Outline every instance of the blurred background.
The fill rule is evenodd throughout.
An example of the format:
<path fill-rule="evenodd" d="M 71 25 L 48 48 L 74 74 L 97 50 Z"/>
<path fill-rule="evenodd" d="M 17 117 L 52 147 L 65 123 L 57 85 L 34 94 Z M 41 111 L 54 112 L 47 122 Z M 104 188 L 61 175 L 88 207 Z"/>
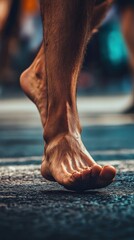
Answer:
<path fill-rule="evenodd" d="M 81 71 L 78 80 L 78 108 L 82 125 L 84 128 L 84 135 L 83 140 L 89 150 L 101 148 L 100 143 L 102 140 L 102 149 L 105 135 L 104 130 L 108 126 L 109 132 L 107 129 L 104 148 L 111 149 L 133 148 L 133 142 L 130 137 L 130 133 L 133 128 L 134 117 L 134 79 L 134 49 L 134 33 L 133 29 L 134 19 L 134 6 L 133 1 L 122 1 L 118 0 L 110 9 L 101 25 L 99 31 L 94 34 L 88 46 Z M 37 53 L 42 41 L 42 27 L 39 4 L 39 0 L 0 0 L 0 129 L 1 133 L 0 140 L 0 157 L 34 156 L 35 155 L 41 156 L 43 151 L 41 125 L 38 112 L 33 104 L 23 93 L 20 87 L 19 80 L 20 75 L 32 62 Z M 91 137 L 86 128 L 93 126 L 95 131 Z M 113 131 L 112 125 L 116 126 L 114 129 L 113 139 L 110 140 L 110 131 Z M 96 138 L 92 147 L 91 139 L 94 137 Z M 100 127 L 100 133 L 96 129 L 96 125 Z M 8 152 L 5 150 L 8 143 Z M 101 128 L 102 124 L 104 127 L 102 132 Z M 33 144 L 35 144 L 36 148 L 32 148 Z M 26 147 L 27 151 L 24 151 L 24 146 Z M 122 138 L 127 140 L 123 142 Z M 119 129 L 119 133 L 117 130 L 120 125 Z M 124 130 L 124 135 L 121 134 Z"/>
<path fill-rule="evenodd" d="M 41 21 L 40 17 L 39 4 L 37 0 L 0 0 L 0 93 L 1 97 L 20 94 L 19 78 L 22 71 L 28 67 L 31 63 L 34 57 L 38 50 L 40 44 L 42 40 L 42 28 Z"/>
<path fill-rule="evenodd" d="M 87 239 L 87 235 L 92 239 L 124 239 L 129 240 L 133 239 L 134 233 L 133 223 L 134 221 L 134 194 L 133 190 L 134 174 L 134 88 L 134 0 L 117 0 L 108 12 L 98 32 L 95 33 L 88 45 L 85 57 L 78 81 L 78 109 L 83 130 L 82 133 L 82 139 L 87 149 L 98 163 L 102 165 L 107 165 L 111 164 L 117 168 L 117 174 L 116 181 L 108 188 L 84 194 L 69 193 L 57 184 L 43 179 L 40 173 L 40 164 L 44 150 L 44 146 L 41 122 L 36 108 L 32 102 L 24 95 L 20 87 L 19 80 L 20 75 L 32 62 L 40 46 L 42 39 L 42 27 L 38 0 L 0 0 L 0 231 L 2 240 L 11 239 L 29 239 L 29 235 L 32 239 L 75 239 Z M 70 234 L 71 238 L 65 238 Z"/>
<path fill-rule="evenodd" d="M 133 79 L 132 71 L 130 64 L 128 51 L 122 32 L 122 15 L 121 10 L 115 3 L 108 13 L 100 28 L 99 32 L 95 33 L 87 48 L 86 54 L 82 69 L 79 78 L 78 93 L 83 96 L 123 94 L 124 95 L 132 93 L 132 77 Z M 11 96 L 15 97 L 22 94 L 19 84 L 19 77 L 23 70 L 29 66 L 34 58 L 38 50 L 42 40 L 42 28 L 38 0 L 0 0 L 0 97 L 3 98 Z"/>

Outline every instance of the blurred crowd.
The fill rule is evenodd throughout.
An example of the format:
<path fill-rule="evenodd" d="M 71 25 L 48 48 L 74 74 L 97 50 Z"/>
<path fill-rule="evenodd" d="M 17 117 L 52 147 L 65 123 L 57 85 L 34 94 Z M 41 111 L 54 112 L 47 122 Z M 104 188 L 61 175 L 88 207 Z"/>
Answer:
<path fill-rule="evenodd" d="M 42 40 L 42 28 L 40 16 L 39 2 L 36 0 L 0 0 L 0 85 L 11 87 L 19 84 L 19 76 L 24 69 L 30 64 Z"/>

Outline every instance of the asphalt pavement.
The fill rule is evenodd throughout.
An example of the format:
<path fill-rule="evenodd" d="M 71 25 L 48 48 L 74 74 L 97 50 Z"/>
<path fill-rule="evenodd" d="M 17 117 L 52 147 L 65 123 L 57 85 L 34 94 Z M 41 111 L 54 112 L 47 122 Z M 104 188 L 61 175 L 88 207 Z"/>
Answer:
<path fill-rule="evenodd" d="M 82 194 L 68 191 L 56 183 L 52 183 L 42 178 L 40 174 L 40 165 L 43 148 L 42 130 L 36 110 L 31 105 L 23 106 L 17 101 L 10 110 L 9 101 L 0 102 L 0 106 L 6 105 L 0 111 L 0 193 L 0 239 L 5 240 L 12 239 L 16 240 L 39 239 L 91 239 L 95 240 L 104 239 L 108 240 L 123 239 L 130 240 L 134 239 L 134 125 L 133 116 L 120 114 L 115 111 L 106 113 L 101 114 L 97 112 L 87 111 L 87 106 L 83 112 L 81 101 L 80 113 L 83 130 L 82 137 L 85 145 L 99 164 L 113 164 L 117 169 L 117 175 L 115 181 L 108 187 L 100 190 L 88 191 Z M 23 99 L 19 101 L 23 104 Z"/>

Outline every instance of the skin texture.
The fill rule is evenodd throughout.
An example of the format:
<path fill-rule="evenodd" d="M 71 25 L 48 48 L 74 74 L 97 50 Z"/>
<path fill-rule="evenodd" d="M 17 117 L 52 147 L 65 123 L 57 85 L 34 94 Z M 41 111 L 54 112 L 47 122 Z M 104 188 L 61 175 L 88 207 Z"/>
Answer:
<path fill-rule="evenodd" d="M 80 191 L 91 189 L 104 187 L 108 185 L 113 181 L 116 172 L 114 167 L 110 166 L 101 167 L 93 160 L 83 144 L 80 136 L 81 130 L 76 103 L 76 94 L 77 80 L 87 44 L 95 29 L 99 26 L 100 22 L 104 16 L 108 6 L 108 1 L 95 4 L 96 1 L 82 0 L 63 0 L 41 0 L 41 11 L 43 23 L 44 37 L 44 50 L 42 45 L 40 50 L 36 58 L 30 68 L 23 73 L 21 77 L 21 85 L 23 89 L 30 98 L 36 105 L 39 110 L 43 124 L 45 145 L 43 160 L 41 168 L 42 176 L 51 181 L 56 181 L 69 190 Z M 95 19 L 98 14 L 98 20 Z"/>

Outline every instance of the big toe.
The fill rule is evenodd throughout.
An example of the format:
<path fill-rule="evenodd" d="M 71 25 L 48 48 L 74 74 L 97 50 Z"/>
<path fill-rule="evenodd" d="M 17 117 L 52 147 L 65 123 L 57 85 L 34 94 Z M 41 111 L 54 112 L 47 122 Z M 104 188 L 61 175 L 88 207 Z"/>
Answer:
<path fill-rule="evenodd" d="M 116 169 L 112 166 L 107 165 L 109 166 L 104 166 L 102 169 L 101 173 L 100 174 L 101 179 L 105 181 L 112 181 L 114 178 L 116 174 Z"/>

